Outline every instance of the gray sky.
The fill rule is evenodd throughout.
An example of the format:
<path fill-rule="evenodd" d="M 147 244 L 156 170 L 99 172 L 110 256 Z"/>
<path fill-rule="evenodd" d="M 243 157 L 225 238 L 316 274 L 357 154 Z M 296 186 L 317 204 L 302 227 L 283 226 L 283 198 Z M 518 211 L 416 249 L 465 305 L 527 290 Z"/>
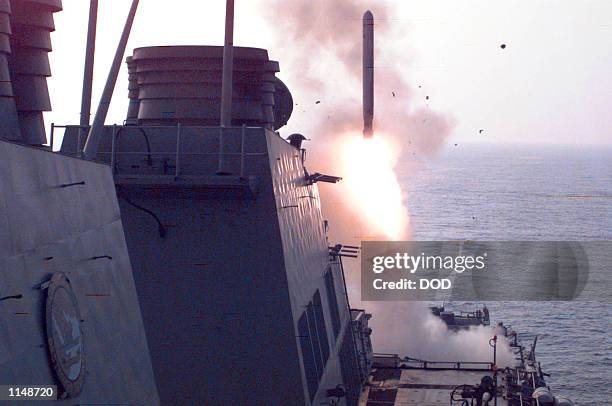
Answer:
<path fill-rule="evenodd" d="M 370 2 L 358 0 L 365 7 L 388 3 L 390 31 L 377 37 L 378 56 L 375 64 L 380 71 L 392 66 L 400 72 L 413 89 L 407 100 L 412 108 L 425 107 L 453 117 L 456 124 L 447 142 L 479 141 L 502 142 L 612 144 L 612 0 L 520 0 L 506 2 L 485 0 L 374 0 Z M 361 83 L 347 80 L 331 56 L 329 60 L 322 58 L 317 69 L 327 86 L 320 94 L 306 89 L 297 78 L 302 72 L 290 70 L 293 53 L 313 52 L 289 41 L 265 21 L 266 8 L 273 4 L 268 0 L 237 0 L 235 44 L 268 48 L 271 58 L 281 62 L 281 75 L 299 104 L 313 106 L 307 109 L 297 108 L 288 128 L 295 131 L 325 111 L 314 108 L 315 99 L 322 99 L 320 109 L 325 109 L 325 102 L 341 96 L 358 107 Z M 225 0 L 174 0 L 170 2 L 142 0 L 126 53 L 139 46 L 179 44 L 222 44 Z M 53 77 L 48 80 L 54 112 L 46 113 L 46 122 L 78 124 L 88 5 L 87 0 L 63 0 L 65 10 L 55 15 L 57 31 L 51 35 L 55 49 L 50 55 Z M 100 4 L 93 105 L 94 111 L 131 1 L 101 0 Z M 127 72 L 123 65 L 116 88 L 107 123 L 123 121 L 127 107 Z M 376 116 L 384 116 L 384 103 L 377 103 Z M 325 20 L 315 18 L 312 23 L 313 30 Z M 377 92 L 377 102 L 391 96 Z M 359 16 L 347 16 L 360 26 Z"/>

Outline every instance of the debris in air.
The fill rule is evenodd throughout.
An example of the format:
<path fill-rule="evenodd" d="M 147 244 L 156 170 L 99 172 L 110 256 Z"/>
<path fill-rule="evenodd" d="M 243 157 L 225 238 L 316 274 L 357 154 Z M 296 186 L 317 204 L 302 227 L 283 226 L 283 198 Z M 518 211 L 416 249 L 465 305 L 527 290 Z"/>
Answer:
<path fill-rule="evenodd" d="M 480 129 L 479 132 L 479 134 L 482 134 L 484 131 L 484 129 Z"/>
<path fill-rule="evenodd" d="M 506 44 L 501 44 L 500 48 L 501 46 L 501 49 L 505 49 L 506 48 Z"/>
<path fill-rule="evenodd" d="M 316 104 L 320 104 L 321 102 L 322 101 L 318 100 L 314 103 Z"/>
<path fill-rule="evenodd" d="M 392 91 L 392 96 L 395 97 L 396 95 L 395 96 L 395 92 Z"/>

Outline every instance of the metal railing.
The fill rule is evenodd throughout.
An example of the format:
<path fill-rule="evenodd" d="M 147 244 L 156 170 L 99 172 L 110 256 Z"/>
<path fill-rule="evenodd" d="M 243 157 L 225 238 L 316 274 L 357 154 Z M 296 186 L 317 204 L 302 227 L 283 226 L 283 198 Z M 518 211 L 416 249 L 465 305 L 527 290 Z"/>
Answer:
<path fill-rule="evenodd" d="M 77 137 L 77 141 L 76 156 L 81 158 L 82 154 L 82 135 L 83 133 L 87 134 L 91 126 L 73 125 L 58 125 L 54 123 L 51 123 L 50 134 L 49 146 L 52 151 L 54 150 L 55 139 L 55 135 L 56 129 L 60 129 L 75 128 L 79 129 Z M 88 131 L 80 131 L 84 129 Z"/>
<path fill-rule="evenodd" d="M 464 370 L 487 371 L 494 371 L 494 363 L 483 361 L 430 361 L 407 357 L 400 357 L 396 354 L 374 353 L 374 358 L 387 359 L 397 362 L 397 366 L 394 368 L 405 369 L 445 370 Z"/>
<path fill-rule="evenodd" d="M 111 151 L 98 151 L 98 156 L 110 155 L 110 164 L 114 176 L 117 174 L 118 158 L 123 155 L 146 155 L 150 161 L 152 156 L 174 156 L 175 166 L 174 176 L 178 178 L 181 174 L 182 157 L 189 156 L 218 156 L 217 175 L 232 175 L 227 166 L 226 156 L 239 156 L 240 161 L 239 170 L 239 177 L 245 177 L 245 157 L 266 155 L 267 152 L 246 152 L 246 145 L 247 129 L 259 129 L 263 127 L 233 126 L 224 127 L 214 126 L 187 126 L 179 124 L 174 125 L 136 126 L 112 125 L 111 144 Z M 117 139 L 122 129 L 130 130 L 137 129 L 141 131 L 153 130 L 174 129 L 172 133 L 176 139 L 174 151 L 152 151 L 146 133 L 147 145 L 147 151 L 117 151 Z M 218 130 L 219 141 L 217 150 L 212 152 L 182 152 L 182 136 L 185 128 L 200 130 Z M 238 152 L 226 152 L 225 138 L 227 131 L 240 130 L 240 146 Z M 89 129 L 89 126 L 71 125 L 58 125 L 51 123 L 50 144 L 53 150 L 56 130 L 72 128 L 79 129 Z M 85 139 L 82 139 L 82 134 L 88 131 L 76 131 L 76 147 L 75 156 L 81 158 Z M 210 132 L 202 136 L 211 136 Z"/>

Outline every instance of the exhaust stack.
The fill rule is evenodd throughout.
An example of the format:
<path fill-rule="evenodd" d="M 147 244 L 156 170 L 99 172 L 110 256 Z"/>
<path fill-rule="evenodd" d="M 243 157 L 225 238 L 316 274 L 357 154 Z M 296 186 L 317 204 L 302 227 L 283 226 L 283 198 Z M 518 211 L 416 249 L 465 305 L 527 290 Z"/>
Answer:
<path fill-rule="evenodd" d="M 10 20 L 11 27 L 10 46 L 11 56 L 8 66 L 10 73 L 10 81 L 15 102 L 20 130 L 20 142 L 31 145 L 42 145 L 46 143 L 46 138 L 43 117 L 43 111 L 51 111 L 51 106 L 47 83 L 47 77 L 51 76 L 48 54 L 52 49 L 51 44 L 50 33 L 55 30 L 53 14 L 62 10 L 61 0 L 12 0 L 10 4 L 11 15 Z M 0 9 L 6 12 L 8 0 L 0 1 Z M 1 95 L 6 98 L 8 88 Z M 12 104 L 8 108 L 12 116 Z M 3 87 L 8 87 L 6 81 Z M 3 116 L 8 112 L 2 111 Z M 9 48 L 4 48 L 5 53 Z"/>
<path fill-rule="evenodd" d="M 11 59 L 11 51 L 10 38 L 12 33 L 11 22 L 11 6 L 8 0 L 0 1 L 0 138 L 15 141 L 21 140 L 21 133 L 19 124 L 15 98 L 9 67 L 9 63 Z"/>
<path fill-rule="evenodd" d="M 365 138 L 369 138 L 373 136 L 373 123 L 374 101 L 374 20 L 373 15 L 368 9 L 363 16 L 363 113 L 364 125 L 363 134 Z"/>

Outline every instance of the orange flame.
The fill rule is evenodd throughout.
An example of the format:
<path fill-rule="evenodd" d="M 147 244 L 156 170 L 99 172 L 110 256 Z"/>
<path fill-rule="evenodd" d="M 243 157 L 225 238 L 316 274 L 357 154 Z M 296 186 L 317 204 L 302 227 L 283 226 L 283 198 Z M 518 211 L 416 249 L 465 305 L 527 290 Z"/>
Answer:
<path fill-rule="evenodd" d="M 342 172 L 345 176 L 344 181 L 350 195 L 352 206 L 356 208 L 358 213 L 362 213 L 369 233 L 390 240 L 400 240 L 407 237 L 408 233 L 409 219 L 408 211 L 404 203 L 404 197 L 394 169 L 398 157 L 391 139 L 381 134 L 366 139 L 360 134 L 347 134 L 341 138 L 341 158 Z"/>

